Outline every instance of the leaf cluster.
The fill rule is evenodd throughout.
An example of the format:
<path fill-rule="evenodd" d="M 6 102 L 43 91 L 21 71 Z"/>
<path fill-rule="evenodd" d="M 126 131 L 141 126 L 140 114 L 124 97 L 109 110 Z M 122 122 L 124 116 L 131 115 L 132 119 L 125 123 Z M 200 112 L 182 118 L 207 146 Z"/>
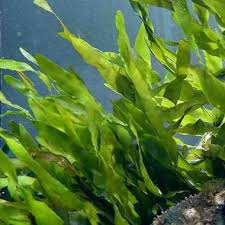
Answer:
<path fill-rule="evenodd" d="M 113 113 L 107 112 L 104 108 L 91 94 L 78 74 L 71 68 L 62 68 L 54 62 L 40 54 L 33 56 L 24 49 L 19 50 L 29 63 L 21 62 L 9 59 L 0 59 L 0 68 L 18 72 L 18 76 L 4 75 L 4 80 L 26 98 L 29 110 L 10 102 L 1 92 L 0 101 L 12 108 L 0 116 L 16 115 L 24 118 L 35 127 L 38 136 L 32 137 L 23 124 L 10 121 L 8 130 L 0 128 L 0 135 L 14 156 L 8 156 L 0 150 L 0 188 L 8 193 L 7 199 L 2 195 L 0 202 L 0 225 L 61 225 L 65 224 L 94 225 L 129 225 L 150 224 L 155 214 L 177 203 L 184 197 L 201 190 L 204 183 L 213 178 L 224 178 L 225 143 L 224 139 L 225 85 L 223 81 L 224 73 L 225 41 L 224 37 L 225 19 L 223 11 L 225 4 L 218 0 L 210 0 L 192 1 L 192 13 L 185 0 L 130 0 L 131 5 L 142 21 L 136 38 L 135 45 L 131 46 L 122 12 L 118 11 L 115 18 L 118 52 L 102 52 L 70 31 L 45 0 L 35 0 L 34 3 L 55 16 L 62 28 L 59 35 L 70 43 L 75 50 L 82 56 L 85 62 L 96 68 L 108 88 L 118 94 L 119 98 L 112 101 Z M 148 14 L 148 8 L 153 6 L 163 7 L 170 11 L 176 23 L 184 31 L 184 38 L 177 42 L 165 40 L 155 34 L 154 27 Z M 39 77 L 48 90 L 48 94 L 42 97 L 28 75 Z M 152 66 L 152 60 L 157 60 L 166 70 L 166 74 L 159 74 Z M 188 137 L 198 137 L 200 143 L 196 146 L 188 142 Z M 210 18 L 216 18 L 217 22 L 216 27 L 211 27 Z"/>

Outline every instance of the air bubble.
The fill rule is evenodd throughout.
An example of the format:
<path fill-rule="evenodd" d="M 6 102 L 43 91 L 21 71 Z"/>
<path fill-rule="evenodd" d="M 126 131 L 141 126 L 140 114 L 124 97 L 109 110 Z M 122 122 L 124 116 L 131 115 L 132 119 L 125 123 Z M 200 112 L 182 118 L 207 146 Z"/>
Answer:
<path fill-rule="evenodd" d="M 17 37 L 21 37 L 22 36 L 22 32 L 17 31 L 19 32 L 17 32 Z"/>

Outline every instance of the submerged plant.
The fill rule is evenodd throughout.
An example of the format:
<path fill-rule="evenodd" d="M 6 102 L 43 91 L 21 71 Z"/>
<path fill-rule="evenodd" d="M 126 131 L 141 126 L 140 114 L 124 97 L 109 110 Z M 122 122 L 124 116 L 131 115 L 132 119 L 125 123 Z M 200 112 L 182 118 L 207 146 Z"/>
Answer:
<path fill-rule="evenodd" d="M 115 20 L 117 31 L 118 52 L 102 52 L 71 32 L 55 14 L 46 0 L 35 0 L 34 3 L 54 15 L 62 26 L 62 31 L 58 34 L 71 43 L 73 47 L 83 58 L 86 62 L 96 68 L 105 81 L 105 85 L 119 95 L 119 99 L 113 101 L 113 113 L 106 112 L 101 104 L 92 96 L 79 76 L 72 68 L 64 69 L 42 55 L 33 56 L 23 49 L 20 51 L 30 64 L 7 59 L 0 59 L 0 68 L 16 71 L 20 79 L 7 75 L 3 76 L 6 82 L 26 97 L 29 110 L 10 102 L 1 92 L 0 101 L 13 109 L 6 112 L 1 116 L 14 115 L 22 116 L 34 126 L 38 134 L 34 140 L 22 124 L 10 121 L 8 130 L 0 128 L 0 134 L 15 157 L 10 158 L 0 150 L 0 186 L 9 192 L 9 196 L 6 200 L 0 199 L 0 224 L 25 225 L 60 225 L 64 224 L 95 225 L 140 225 L 151 224 L 153 217 L 161 211 L 177 203 L 186 196 L 202 190 L 202 185 L 213 178 L 224 178 L 224 139 L 225 87 L 223 81 L 224 35 L 223 37 L 224 16 L 221 10 L 223 4 L 218 1 L 193 1 L 193 5 L 199 19 L 194 18 L 188 11 L 185 0 L 166 1 L 136 0 L 130 2 L 142 21 L 134 47 L 130 43 L 122 13 L 118 10 Z M 148 4 L 167 8 L 171 11 L 175 20 L 187 36 L 178 43 L 164 40 L 154 34 L 154 30 L 147 13 Z M 49 90 L 49 94 L 41 97 L 26 72 L 30 72 L 39 77 Z M 153 56 L 168 70 L 165 76 L 158 74 L 151 65 Z M 199 146 L 193 146 L 181 139 L 181 135 L 193 135 L 201 138 Z M 219 22 L 216 30 L 209 28 L 209 15 L 215 16 Z M 198 63 L 192 63 L 191 59 L 194 54 Z M 172 44 L 176 51 L 169 50 Z"/>

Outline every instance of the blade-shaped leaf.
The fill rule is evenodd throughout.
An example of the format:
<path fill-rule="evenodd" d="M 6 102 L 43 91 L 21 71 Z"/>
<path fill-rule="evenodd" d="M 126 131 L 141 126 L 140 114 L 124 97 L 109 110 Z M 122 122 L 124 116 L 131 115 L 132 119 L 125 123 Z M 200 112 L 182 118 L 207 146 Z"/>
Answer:
<path fill-rule="evenodd" d="M 35 200 L 32 196 L 32 195 L 28 190 L 24 189 L 23 190 L 23 194 L 28 207 L 29 207 L 29 210 L 35 218 L 37 225 L 48 225 L 46 224 L 53 225 L 63 225 L 64 223 L 62 219 L 53 211 L 43 202 Z"/>
<path fill-rule="evenodd" d="M 17 71 L 21 72 L 28 71 L 34 72 L 34 69 L 29 65 L 23 62 L 21 62 L 13 60 L 7 59 L 2 59 L 1 57 L 0 62 L 0 67 L 1 69 L 5 69 L 10 70 Z"/>
<path fill-rule="evenodd" d="M 224 102 L 225 96 L 225 84 L 210 74 L 206 73 L 208 72 L 203 71 L 202 73 L 198 75 L 200 82 L 202 91 L 203 91 L 207 98 L 210 103 L 222 111 L 225 112 L 225 106 Z"/>

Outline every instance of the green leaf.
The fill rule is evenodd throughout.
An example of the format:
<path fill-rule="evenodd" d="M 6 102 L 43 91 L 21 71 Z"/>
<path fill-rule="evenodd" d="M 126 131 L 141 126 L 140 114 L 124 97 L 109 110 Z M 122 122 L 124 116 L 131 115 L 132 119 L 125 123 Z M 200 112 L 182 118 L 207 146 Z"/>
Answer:
<path fill-rule="evenodd" d="M 115 216 L 114 221 L 115 225 L 129 225 L 129 223 L 122 217 L 120 212 L 119 211 L 118 207 L 116 206 L 114 206 L 115 214 Z"/>
<path fill-rule="evenodd" d="M 172 1 L 170 0 L 133 0 L 131 1 L 137 2 L 149 4 L 153 6 L 162 7 L 170 10 L 174 10 L 173 9 Z"/>
<path fill-rule="evenodd" d="M 223 61 L 220 57 L 214 56 L 213 56 L 209 54 L 205 51 L 203 51 L 204 57 L 206 62 L 206 66 L 209 72 L 213 74 L 215 74 L 220 71 L 223 67 Z"/>
<path fill-rule="evenodd" d="M 29 61 L 35 64 L 37 64 L 37 62 L 35 58 L 28 52 L 24 49 L 23 48 L 19 48 L 20 51 L 23 56 Z"/>
<path fill-rule="evenodd" d="M 48 3 L 47 0 L 34 0 L 34 4 L 35 4 L 45 10 L 49 12 L 53 13 L 52 9 Z"/>
<path fill-rule="evenodd" d="M 98 107 L 96 102 L 92 96 L 90 94 L 88 90 L 85 86 L 83 82 L 78 76 L 78 75 L 67 71 L 63 69 L 45 57 L 41 55 L 37 55 L 36 58 L 37 62 L 40 67 L 44 72 L 46 74 L 53 80 L 59 89 L 60 89 L 64 92 L 84 102 L 90 102 L 88 103 L 96 106 L 94 107 Z"/>
<path fill-rule="evenodd" d="M 177 102 L 180 98 L 181 92 L 183 85 L 183 78 L 176 78 L 176 79 L 169 83 L 166 88 L 164 95 L 164 97 L 169 98 L 167 99 L 171 100 L 175 105 Z"/>
<path fill-rule="evenodd" d="M 43 202 L 35 200 L 32 196 L 32 195 L 28 190 L 24 189 L 22 189 L 25 200 L 30 212 L 31 212 L 34 217 L 37 224 L 38 225 L 63 225 L 64 223 L 62 219 L 53 211 Z"/>
<path fill-rule="evenodd" d="M 27 94 L 30 90 L 21 80 L 9 75 L 5 75 L 4 78 L 4 79 L 6 82 L 8 84 L 18 91 L 19 92 L 23 94 Z"/>
<path fill-rule="evenodd" d="M 225 96 L 225 84 L 210 74 L 204 71 L 198 75 L 203 93 L 205 94 L 209 102 L 217 108 L 221 110 L 221 111 L 225 113 L 225 106 L 224 102 Z"/>
<path fill-rule="evenodd" d="M 144 180 L 146 186 L 148 190 L 154 194 L 155 195 L 159 197 L 162 197 L 162 193 L 161 191 L 154 183 L 150 178 L 144 164 L 143 159 L 141 153 L 139 155 L 140 171 Z"/>
<path fill-rule="evenodd" d="M 12 132 L 18 139 L 21 143 L 27 150 L 28 152 L 32 153 L 38 151 L 39 151 L 39 149 L 36 144 L 33 140 L 32 137 L 27 130 L 22 124 L 18 124 L 12 121 L 10 121 L 9 124 L 8 124 Z"/>
<path fill-rule="evenodd" d="M 202 135 L 206 133 L 207 132 L 214 132 L 214 134 L 217 130 L 217 128 L 213 127 L 211 124 L 203 122 L 200 118 L 199 120 L 196 121 L 198 122 L 192 123 L 186 124 L 186 125 L 178 129 L 179 134 L 180 133 L 194 135 Z"/>
<path fill-rule="evenodd" d="M 23 62 L 21 62 L 13 60 L 7 59 L 2 59 L 1 57 L 0 62 L 0 67 L 1 69 L 5 69 L 10 70 L 17 71 L 21 72 L 28 71 L 34 72 L 34 69 L 29 65 Z"/>
<path fill-rule="evenodd" d="M 73 34 L 67 29 L 65 25 L 62 24 L 63 30 L 64 31 L 60 33 L 60 37 L 61 36 L 70 42 L 75 50 L 80 54 L 87 63 L 95 67 L 99 72 L 108 85 L 114 89 L 120 91 L 120 90 L 117 86 L 117 80 L 120 75 L 120 72 L 121 68 L 117 65 L 112 63 L 104 53 L 97 49 L 92 46 L 84 40 L 78 37 Z"/>
<path fill-rule="evenodd" d="M 14 104 L 6 99 L 6 98 L 2 92 L 0 92 L 0 102 L 9 106 L 10 107 L 14 108 L 14 109 L 18 110 L 18 113 L 22 113 L 20 114 L 24 115 L 29 119 L 33 118 L 32 117 L 29 112 L 29 111 L 25 109 L 18 105 Z"/>
<path fill-rule="evenodd" d="M 51 82 L 49 78 L 47 77 L 49 76 L 47 76 L 43 73 L 39 71 L 35 71 L 37 72 L 35 73 L 44 84 L 45 84 L 48 89 L 49 90 L 53 89 L 52 88 Z"/>
<path fill-rule="evenodd" d="M 17 190 L 16 192 L 17 186 L 17 176 L 16 171 L 13 164 L 12 163 L 8 157 L 4 154 L 2 150 L 0 150 L 0 160 L 1 164 L 0 165 L 0 169 L 8 178 L 8 184 L 9 190 L 11 195 L 15 198 L 17 197 Z"/>
<path fill-rule="evenodd" d="M 11 224 L 16 225 L 32 225 L 32 221 L 30 220 L 30 216 L 31 216 L 25 209 L 16 203 L 13 203 L 5 201 L 1 199 L 0 202 L 0 210 L 1 220 L 3 223 L 3 225 Z"/>
<path fill-rule="evenodd" d="M 115 18 L 115 22 L 117 30 L 117 43 L 119 50 L 120 54 L 127 64 L 129 64 L 130 59 L 131 55 L 131 48 L 129 38 L 126 31 L 124 18 L 122 12 L 117 10 Z"/>
<path fill-rule="evenodd" d="M 170 72 L 175 73 L 176 67 L 176 57 L 175 53 L 174 53 L 167 48 L 164 41 L 163 40 L 156 37 L 152 36 L 152 41 L 151 39 L 148 45 L 152 53 L 160 63 L 166 67 Z"/>
<path fill-rule="evenodd" d="M 189 43 L 187 41 L 183 40 L 182 39 L 179 43 L 179 46 L 177 56 L 177 63 L 176 61 L 177 67 L 177 74 L 180 76 L 184 76 L 186 74 L 187 70 L 187 69 L 190 65 L 191 56 L 190 51 Z"/>
<path fill-rule="evenodd" d="M 151 56 L 150 51 L 147 44 L 148 39 L 147 32 L 146 32 L 144 24 L 142 23 L 139 30 L 138 34 L 136 38 L 135 45 L 135 49 L 138 54 L 148 63 L 150 64 L 151 63 L 150 58 Z"/>
<path fill-rule="evenodd" d="M 35 73 L 43 83 L 47 86 L 48 90 L 51 90 L 51 85 L 50 81 L 47 76 L 39 71 L 34 71 Z M 23 56 L 29 61 L 37 65 L 37 62 L 35 58 L 29 53 L 24 49 L 22 48 L 20 48 L 20 51 Z"/>
<path fill-rule="evenodd" d="M 148 190 L 154 194 L 155 195 L 159 197 L 163 196 L 161 191 L 154 183 L 149 176 L 143 161 L 142 154 L 141 146 L 140 146 L 138 134 L 135 128 L 131 123 L 130 125 L 131 129 L 134 134 L 135 135 L 138 142 L 139 148 L 139 164 L 140 172 L 142 176 L 146 186 Z"/>

